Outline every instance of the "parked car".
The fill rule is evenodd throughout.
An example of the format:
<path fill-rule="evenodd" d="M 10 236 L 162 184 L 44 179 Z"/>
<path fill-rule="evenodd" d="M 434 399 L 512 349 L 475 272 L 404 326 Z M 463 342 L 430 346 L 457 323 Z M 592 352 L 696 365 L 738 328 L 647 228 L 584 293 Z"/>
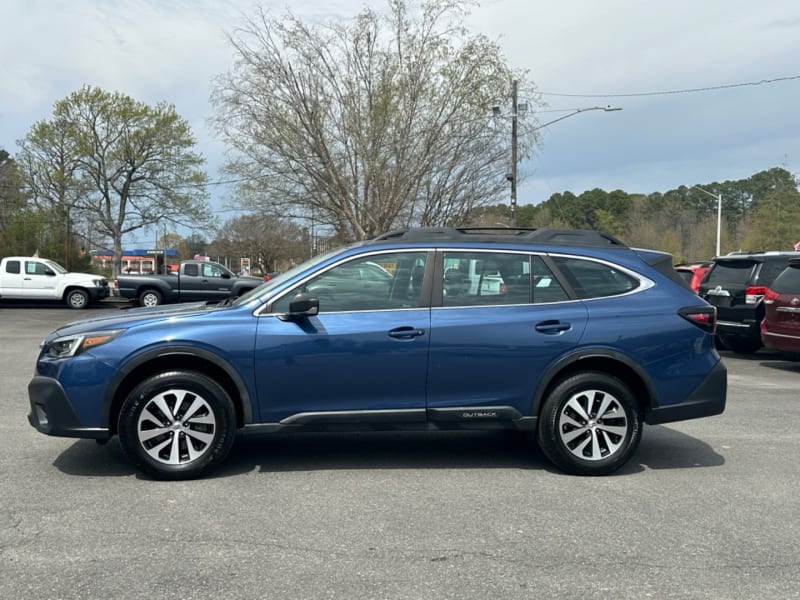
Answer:
<path fill-rule="evenodd" d="M 684 280 L 696 293 L 699 291 L 699 287 L 705 275 L 710 269 L 713 263 L 709 261 L 710 262 L 692 263 L 688 263 L 675 265 L 676 270 Z"/>
<path fill-rule="evenodd" d="M 29 387 L 30 424 L 44 434 L 106 440 L 117 434 L 126 455 L 137 467 L 156 478 L 182 479 L 200 476 L 225 459 L 238 430 L 264 432 L 347 430 L 403 430 L 504 429 L 534 432 L 543 453 L 561 470 L 580 475 L 604 475 L 624 466 L 638 447 L 644 423 L 655 424 L 720 414 L 726 406 L 727 373 L 713 342 L 716 311 L 685 286 L 674 270 L 669 253 L 629 248 L 615 238 L 593 231 L 512 230 L 506 235 L 471 229 L 413 229 L 394 232 L 314 258 L 236 299 L 219 303 L 131 309 L 67 324 L 45 337 Z M 483 293 L 481 286 L 463 285 L 459 293 L 446 293 L 447 266 L 479 264 L 491 265 L 503 279 L 506 293 Z"/>
<path fill-rule="evenodd" d="M 717 308 L 718 317 L 717 326 L 717 334 L 722 344 L 733 352 L 744 354 L 754 353 L 762 347 L 761 324 L 765 311 L 763 300 L 768 288 L 792 257 L 800 257 L 800 253 L 771 251 L 770 252 L 736 253 L 714 258 L 712 266 L 700 286 L 699 295 Z"/>
<path fill-rule="evenodd" d="M 232 296 L 238 296 L 257 287 L 263 282 L 262 278 L 246 276 L 237 276 L 224 266 L 216 262 L 201 260 L 187 260 L 175 265 L 170 265 L 169 272 L 164 274 L 148 274 L 144 275 L 124 274 L 117 277 L 115 284 L 119 295 L 145 307 L 151 307 L 166 303 L 196 302 L 203 301 L 220 301 Z"/>
<path fill-rule="evenodd" d="M 782 351 L 792 358 L 800 358 L 800 258 L 794 258 L 789 260 L 788 266 L 781 272 L 769 287 L 764 296 L 765 315 L 761 323 L 761 335 L 763 343 L 766 347 Z"/>
<path fill-rule="evenodd" d="M 3 300 L 52 301 L 64 302 L 71 309 L 82 309 L 109 296 L 109 287 L 107 279 L 101 276 L 87 273 L 70 272 L 58 263 L 47 258 L 11 256 L 0 259 L 0 296 Z"/>

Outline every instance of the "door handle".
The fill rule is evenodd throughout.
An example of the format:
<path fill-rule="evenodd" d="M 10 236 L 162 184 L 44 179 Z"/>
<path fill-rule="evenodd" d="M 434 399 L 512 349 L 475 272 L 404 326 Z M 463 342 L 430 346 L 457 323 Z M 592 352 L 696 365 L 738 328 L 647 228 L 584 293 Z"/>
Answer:
<path fill-rule="evenodd" d="M 562 333 L 571 329 L 571 323 L 567 322 L 563 322 L 555 320 L 545 321 L 538 323 L 535 327 L 536 331 L 549 335 L 556 335 Z"/>
<path fill-rule="evenodd" d="M 409 326 L 403 326 L 390 330 L 388 333 L 389 336 L 396 339 L 412 339 L 416 337 L 421 336 L 425 334 L 425 330 L 416 328 Z"/>

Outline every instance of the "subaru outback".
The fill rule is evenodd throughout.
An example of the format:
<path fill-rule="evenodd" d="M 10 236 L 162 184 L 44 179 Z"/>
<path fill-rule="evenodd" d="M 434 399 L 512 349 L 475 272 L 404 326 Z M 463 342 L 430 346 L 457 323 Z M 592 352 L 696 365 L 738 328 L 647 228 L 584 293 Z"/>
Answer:
<path fill-rule="evenodd" d="M 131 309 L 68 323 L 44 338 L 29 388 L 30 424 L 44 434 L 107 440 L 116 434 L 129 461 L 154 478 L 183 479 L 201 476 L 225 459 L 239 430 L 267 433 L 293 431 L 507 429 L 532 433 L 544 455 L 565 472 L 583 475 L 607 474 L 623 466 L 637 449 L 645 425 L 716 415 L 725 409 L 727 374 L 713 343 L 716 310 L 683 285 L 667 253 L 630 248 L 614 238 L 595 231 L 436 229 L 400 230 L 316 257 L 238 298 L 214 303 Z M 447 271 L 456 271 L 478 281 L 447 289 Z M 354 279 L 351 274 L 378 266 L 383 276 L 374 280 Z M 481 277 L 502 278 L 503 294 L 480 283 Z"/>

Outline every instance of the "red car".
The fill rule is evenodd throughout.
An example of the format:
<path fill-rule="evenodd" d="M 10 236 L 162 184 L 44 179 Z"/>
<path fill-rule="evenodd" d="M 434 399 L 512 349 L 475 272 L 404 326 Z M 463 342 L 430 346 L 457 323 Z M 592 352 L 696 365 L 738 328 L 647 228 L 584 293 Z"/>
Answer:
<path fill-rule="evenodd" d="M 688 285 L 697 293 L 701 282 L 713 263 L 709 262 L 702 262 L 704 263 L 688 264 L 681 264 L 674 267 Z"/>
<path fill-rule="evenodd" d="M 789 259 L 788 266 L 782 271 L 770 286 L 764 295 L 765 316 L 761 324 L 761 337 L 765 347 L 800 356 L 800 258 Z"/>

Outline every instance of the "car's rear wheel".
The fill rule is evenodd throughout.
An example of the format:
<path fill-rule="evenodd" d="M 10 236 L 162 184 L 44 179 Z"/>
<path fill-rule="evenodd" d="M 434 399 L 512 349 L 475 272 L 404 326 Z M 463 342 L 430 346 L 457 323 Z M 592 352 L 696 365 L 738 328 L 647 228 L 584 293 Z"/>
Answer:
<path fill-rule="evenodd" d="M 198 477 L 223 460 L 231 448 L 235 435 L 235 411 L 229 395 L 219 384 L 202 374 L 191 371 L 169 371 L 149 377 L 134 388 L 125 400 L 119 416 L 118 431 L 122 448 L 130 460 L 143 471 L 158 479 L 188 479 Z"/>
<path fill-rule="evenodd" d="M 558 467 L 568 473 L 582 475 L 602 475 L 615 471 L 627 462 L 638 446 L 641 437 L 642 423 L 641 412 L 629 387 L 617 378 L 604 373 L 587 371 L 570 376 L 559 383 L 546 398 L 540 413 L 538 432 L 539 446 L 547 457 Z"/>
<path fill-rule="evenodd" d="M 139 305 L 143 307 L 153 307 L 162 304 L 162 297 L 160 293 L 156 290 L 149 289 L 142 292 L 139 297 Z"/>

